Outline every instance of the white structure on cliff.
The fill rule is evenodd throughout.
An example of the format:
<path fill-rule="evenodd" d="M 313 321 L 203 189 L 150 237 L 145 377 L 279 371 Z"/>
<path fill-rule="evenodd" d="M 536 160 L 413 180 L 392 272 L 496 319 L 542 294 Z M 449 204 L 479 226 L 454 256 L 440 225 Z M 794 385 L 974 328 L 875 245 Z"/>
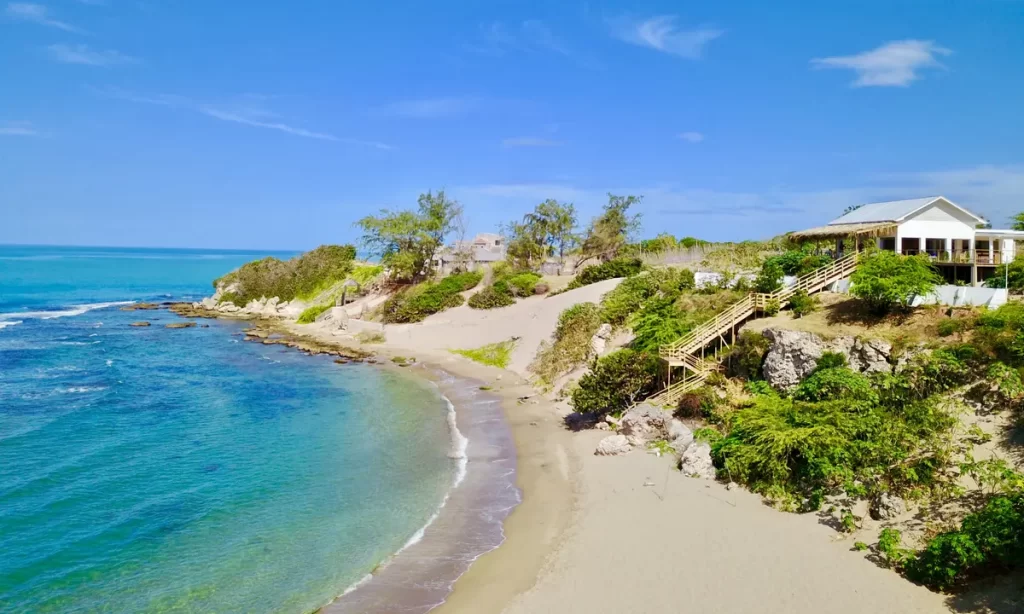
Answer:
<path fill-rule="evenodd" d="M 861 247 L 870 242 L 876 242 L 879 248 L 909 255 L 923 253 L 933 260 L 947 281 L 952 284 L 959 282 L 977 285 L 995 274 L 998 265 L 1012 261 L 1015 256 L 1015 240 L 1024 240 L 1024 231 L 989 228 L 985 219 L 942 196 L 924 198 L 867 204 L 855 208 L 825 226 L 792 233 L 791 238 L 807 241 L 835 239 L 839 253 Z"/>

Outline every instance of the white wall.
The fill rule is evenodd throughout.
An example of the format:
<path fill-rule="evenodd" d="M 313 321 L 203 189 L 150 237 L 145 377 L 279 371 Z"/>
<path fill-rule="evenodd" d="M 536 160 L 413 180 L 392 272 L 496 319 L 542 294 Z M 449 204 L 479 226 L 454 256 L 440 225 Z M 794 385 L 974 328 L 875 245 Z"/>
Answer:
<path fill-rule="evenodd" d="M 940 200 L 931 205 L 898 225 L 896 236 L 896 251 L 902 251 L 902 238 L 917 238 L 923 240 L 915 249 L 924 250 L 924 239 L 962 239 L 973 240 L 975 236 L 975 228 L 976 220 L 945 202 Z M 946 248 L 950 247 L 948 240 Z"/>

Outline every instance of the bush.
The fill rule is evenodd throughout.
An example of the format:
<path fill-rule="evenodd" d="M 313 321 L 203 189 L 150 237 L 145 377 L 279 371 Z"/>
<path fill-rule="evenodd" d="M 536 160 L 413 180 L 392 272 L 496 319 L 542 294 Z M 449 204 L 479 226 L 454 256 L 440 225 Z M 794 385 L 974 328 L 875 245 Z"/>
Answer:
<path fill-rule="evenodd" d="M 877 394 L 868 378 L 845 367 L 817 369 L 797 386 L 793 393 L 793 399 L 805 401 L 825 401 L 837 399 L 844 399 L 869 402 L 873 404 L 879 401 Z"/>
<path fill-rule="evenodd" d="M 602 300 L 602 320 L 616 326 L 622 325 L 650 299 L 656 296 L 672 299 L 679 296 L 682 291 L 693 288 L 694 281 L 693 272 L 685 269 L 673 269 L 669 268 L 649 271 L 625 279 L 615 288 L 607 293 Z"/>
<path fill-rule="evenodd" d="M 795 250 L 790 250 L 782 254 L 769 257 L 765 262 L 770 262 L 777 267 L 786 275 L 800 276 L 806 274 L 831 263 L 832 259 L 828 255 L 812 253 L 809 247 Z"/>
<path fill-rule="evenodd" d="M 814 371 L 847 367 L 848 363 L 846 356 L 841 353 L 830 351 L 824 351 L 815 364 Z"/>
<path fill-rule="evenodd" d="M 700 418 L 710 416 L 718 403 L 718 398 L 713 390 L 707 385 L 692 392 L 686 393 L 681 397 L 677 405 L 674 415 L 679 418 Z"/>
<path fill-rule="evenodd" d="M 297 297 L 308 297 L 336 282 L 345 279 L 352 269 L 356 253 L 352 245 L 324 245 L 287 261 L 271 257 L 247 263 L 241 267 L 214 281 L 214 286 L 236 284 L 236 290 L 230 298 L 230 302 L 242 306 L 255 299 L 277 297 L 284 301 L 289 301 Z"/>
<path fill-rule="evenodd" d="M 778 299 L 772 299 L 767 301 L 764 307 L 763 312 L 766 317 L 771 317 L 776 316 L 779 312 L 781 308 L 780 303 Z"/>
<path fill-rule="evenodd" d="M 930 294 L 942 280 L 926 255 L 906 256 L 887 251 L 877 251 L 862 257 L 858 267 L 851 276 L 851 294 L 861 299 L 871 311 L 880 314 L 886 314 L 896 310 L 908 310 L 916 297 Z"/>
<path fill-rule="evenodd" d="M 421 321 L 431 314 L 462 305 L 464 301 L 461 293 L 478 285 L 483 276 L 477 272 L 454 273 L 438 282 L 425 282 L 403 292 L 398 293 L 387 300 L 382 307 L 383 318 L 386 323 L 404 323 Z"/>
<path fill-rule="evenodd" d="M 508 286 L 514 295 L 518 297 L 526 297 L 534 295 L 536 286 L 542 277 L 536 273 L 526 272 L 514 276 L 508 279 Z"/>
<path fill-rule="evenodd" d="M 630 277 L 639 273 L 644 267 L 642 261 L 637 258 L 619 258 L 597 265 L 593 265 L 585 268 L 572 280 L 567 289 L 574 289 L 609 279 Z"/>
<path fill-rule="evenodd" d="M 789 305 L 794 317 L 799 318 L 816 311 L 820 303 L 819 299 L 815 296 L 808 295 L 806 291 L 801 289 L 796 291 L 789 299 Z"/>
<path fill-rule="evenodd" d="M 553 343 L 543 343 L 530 369 L 537 374 L 543 383 L 551 384 L 559 377 L 585 362 L 590 352 L 590 342 L 601 323 L 599 307 L 593 303 L 581 303 L 572 306 L 562 312 L 553 336 Z"/>
<path fill-rule="evenodd" d="M 297 319 L 297 322 L 302 324 L 314 322 L 318 316 L 333 306 L 330 303 L 326 304 L 312 306 L 304 310 Z"/>
<path fill-rule="evenodd" d="M 783 270 L 780 264 L 772 259 L 768 259 L 764 263 L 754 283 L 755 290 L 760 293 L 764 293 L 768 294 L 776 292 L 782 288 L 782 280 L 784 276 Z"/>
<path fill-rule="evenodd" d="M 493 285 L 476 293 L 469 298 L 468 305 L 474 309 L 491 309 L 503 307 L 511 305 L 515 303 L 515 299 L 510 292 L 502 292 Z"/>
<path fill-rule="evenodd" d="M 947 318 L 939 322 L 937 326 L 937 332 L 940 337 L 947 337 L 957 333 L 961 333 L 968 329 L 970 324 L 968 320 L 961 318 Z"/>
<path fill-rule="evenodd" d="M 1024 365 L 1024 304 L 1017 302 L 1009 302 L 994 310 L 983 312 L 976 320 L 973 342 L 979 349 L 1009 365 L 1017 367 Z"/>
<path fill-rule="evenodd" d="M 912 579 L 942 591 L 965 581 L 985 568 L 1018 568 L 1024 566 L 1024 493 L 1016 493 L 1011 495 L 995 497 L 982 509 L 964 518 L 959 529 L 940 534 L 929 541 L 926 547 L 906 564 L 906 573 Z"/>
<path fill-rule="evenodd" d="M 621 349 L 598 360 L 591 371 L 582 377 L 572 395 L 572 404 L 575 411 L 583 413 L 592 412 L 601 415 L 625 410 L 639 400 L 648 396 L 656 391 L 656 378 L 660 360 L 656 356 L 628 349 Z"/>
<path fill-rule="evenodd" d="M 656 353 L 659 347 L 677 340 L 733 303 L 737 297 L 737 293 L 728 291 L 720 291 L 713 294 L 679 294 L 676 299 L 670 295 L 660 295 L 645 302 L 640 310 L 629 319 L 629 323 L 634 333 L 634 339 L 630 347 L 642 351 Z"/>
<path fill-rule="evenodd" d="M 731 375 L 750 381 L 762 379 L 762 366 L 770 345 L 770 341 L 762 335 L 751 331 L 741 331 L 729 353 L 728 359 L 728 368 Z"/>

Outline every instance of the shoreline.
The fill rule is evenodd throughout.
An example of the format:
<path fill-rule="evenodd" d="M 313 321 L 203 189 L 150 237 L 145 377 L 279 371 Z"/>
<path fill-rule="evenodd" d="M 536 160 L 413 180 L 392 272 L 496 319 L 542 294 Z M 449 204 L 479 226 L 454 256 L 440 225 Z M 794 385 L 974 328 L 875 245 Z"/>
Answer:
<path fill-rule="evenodd" d="M 459 431 L 469 439 L 468 449 L 474 448 L 473 425 L 480 408 L 458 402 L 449 395 L 460 385 L 500 407 L 503 430 L 508 434 L 513 458 L 512 468 L 517 498 L 496 525 L 502 536 L 496 543 L 471 557 L 453 579 L 433 577 L 432 581 L 447 583 L 443 599 L 422 609 L 409 610 L 410 603 L 385 603 L 364 601 L 359 592 L 367 593 L 377 579 L 381 592 L 391 591 L 391 596 L 400 596 L 400 589 L 389 582 L 404 553 L 434 537 L 431 530 L 441 530 L 448 516 L 455 516 L 462 502 L 454 500 L 461 484 L 454 484 L 432 519 L 422 528 L 422 540 L 411 540 L 378 568 L 317 611 L 326 614 L 344 614 L 350 612 L 428 611 L 433 612 L 497 612 L 534 584 L 542 567 L 569 526 L 576 507 L 576 480 L 578 465 L 571 438 L 554 409 L 529 383 L 512 371 L 478 364 L 447 352 L 418 350 L 392 343 L 364 345 L 349 339 L 334 337 L 320 328 L 264 320 L 253 322 L 296 342 L 311 341 L 345 352 L 352 350 L 372 352 L 381 368 L 400 369 L 436 385 L 443 398 L 453 405 Z M 389 364 L 394 356 L 415 356 L 416 364 L 407 368 Z M 486 458 L 474 459 L 471 452 L 467 465 L 467 475 Z"/>

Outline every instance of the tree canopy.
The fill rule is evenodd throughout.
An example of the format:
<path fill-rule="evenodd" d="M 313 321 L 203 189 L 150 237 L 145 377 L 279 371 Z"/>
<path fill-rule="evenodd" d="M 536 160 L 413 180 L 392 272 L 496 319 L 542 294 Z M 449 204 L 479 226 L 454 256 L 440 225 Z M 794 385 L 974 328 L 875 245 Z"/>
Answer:
<path fill-rule="evenodd" d="M 517 268 L 534 269 L 547 257 L 557 256 L 560 262 L 564 262 L 565 254 L 572 250 L 578 239 L 576 234 L 577 218 L 574 205 L 570 203 L 561 203 L 553 199 L 549 199 L 536 206 L 533 212 L 526 214 L 521 222 L 510 222 L 503 229 L 508 238 L 508 258 Z"/>
<path fill-rule="evenodd" d="M 907 256 L 884 250 L 874 252 L 862 257 L 857 269 L 851 276 L 851 293 L 864 301 L 872 311 L 882 314 L 898 309 L 906 310 L 910 307 L 915 297 L 930 294 L 942 280 L 926 255 Z"/>
<path fill-rule="evenodd" d="M 387 267 L 395 279 L 412 280 L 421 276 L 429 276 L 433 270 L 432 258 L 437 250 L 444 245 L 445 239 L 456 227 L 463 210 L 459 202 L 447 198 L 443 190 L 436 193 L 429 192 L 419 196 L 417 210 L 392 211 L 385 209 L 377 216 L 367 216 L 356 222 L 363 232 L 362 243 L 372 254 L 380 257 L 381 263 Z"/>
<path fill-rule="evenodd" d="M 577 266 L 590 259 L 605 261 L 613 259 L 628 242 L 630 236 L 639 229 L 641 216 L 639 213 L 630 215 L 629 211 L 632 206 L 641 203 L 642 196 L 619 196 L 608 194 L 609 202 L 604 207 L 602 214 L 593 220 L 581 245 L 581 259 Z"/>

